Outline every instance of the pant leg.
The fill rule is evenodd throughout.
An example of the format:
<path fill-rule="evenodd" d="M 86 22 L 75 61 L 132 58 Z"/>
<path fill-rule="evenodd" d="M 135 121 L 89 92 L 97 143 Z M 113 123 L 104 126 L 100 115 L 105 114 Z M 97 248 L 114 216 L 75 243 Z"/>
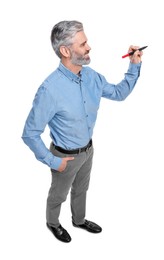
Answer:
<path fill-rule="evenodd" d="M 73 183 L 72 185 L 71 194 L 71 203 L 72 219 L 75 224 L 83 224 L 84 222 L 86 211 L 86 196 L 89 185 L 91 168 L 92 168 L 93 151 L 93 147 L 91 147 L 88 151 L 84 153 L 86 157 L 86 159 L 84 163 L 81 167 L 77 173 Z"/>
<path fill-rule="evenodd" d="M 70 176 L 69 178 L 69 174 L 66 174 L 55 172 L 52 170 L 51 169 L 52 175 L 52 181 L 48 196 L 47 201 L 47 206 L 46 213 L 47 223 L 55 227 L 57 227 L 60 225 L 59 218 L 61 207 L 62 203 L 66 200 L 68 192 L 69 192 L 71 185 L 71 184 L 73 180 L 73 175 L 72 177 Z"/>
<path fill-rule="evenodd" d="M 69 191 L 75 178 L 77 173 L 85 161 L 85 155 L 86 154 L 82 153 L 77 155 L 71 155 L 76 158 L 72 161 L 68 161 L 66 169 L 62 172 L 60 172 L 51 169 L 52 179 L 52 181 L 47 200 L 47 204 L 46 215 L 47 223 L 55 227 L 57 227 L 60 225 L 59 218 L 62 203 L 66 200 Z M 55 148 L 51 143 L 50 149 L 53 154 L 59 157 L 68 157 L 69 155 L 58 152 L 60 151 L 55 150 Z"/>

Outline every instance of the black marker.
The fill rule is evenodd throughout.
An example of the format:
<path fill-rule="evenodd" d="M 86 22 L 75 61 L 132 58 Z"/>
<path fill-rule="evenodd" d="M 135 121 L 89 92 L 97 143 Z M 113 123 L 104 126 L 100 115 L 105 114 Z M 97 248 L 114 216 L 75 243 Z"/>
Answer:
<path fill-rule="evenodd" d="M 149 46 L 145 46 L 143 47 L 142 47 L 136 50 L 130 52 L 125 55 L 122 56 L 122 58 L 123 58 L 133 55 L 135 51 L 139 50 L 140 51 L 141 51 Z"/>

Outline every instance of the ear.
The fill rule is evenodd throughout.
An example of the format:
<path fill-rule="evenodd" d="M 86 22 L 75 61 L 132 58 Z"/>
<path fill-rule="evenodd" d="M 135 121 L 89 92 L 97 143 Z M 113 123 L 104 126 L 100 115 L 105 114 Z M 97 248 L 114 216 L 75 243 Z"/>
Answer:
<path fill-rule="evenodd" d="M 67 58 L 70 57 L 70 50 L 65 46 L 60 46 L 60 51 L 63 56 Z"/>

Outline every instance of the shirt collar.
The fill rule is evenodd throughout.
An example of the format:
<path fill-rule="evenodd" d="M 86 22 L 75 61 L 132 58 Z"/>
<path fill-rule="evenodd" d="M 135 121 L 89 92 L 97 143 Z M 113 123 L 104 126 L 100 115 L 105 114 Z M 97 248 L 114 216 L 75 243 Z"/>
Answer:
<path fill-rule="evenodd" d="M 60 62 L 58 69 L 68 78 L 71 80 L 76 82 L 77 83 L 83 79 L 81 79 L 82 73 L 81 73 L 83 69 L 83 67 L 80 73 L 81 76 L 80 76 L 76 74 L 75 74 L 68 69 Z"/>

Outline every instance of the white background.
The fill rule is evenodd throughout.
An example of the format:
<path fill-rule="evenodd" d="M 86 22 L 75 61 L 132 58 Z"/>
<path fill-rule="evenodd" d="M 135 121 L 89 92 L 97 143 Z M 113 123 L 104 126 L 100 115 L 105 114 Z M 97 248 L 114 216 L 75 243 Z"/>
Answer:
<path fill-rule="evenodd" d="M 57 1 L 53 0 L 13 1 L 1 1 L 0 12 L 0 33 L 1 95 L 0 110 L 1 126 L 0 145 L 1 149 L 0 202 L 1 212 L 0 217 L 1 259 L 34 260 L 68 259 L 75 260 L 89 259 L 134 260 L 164 260 L 164 176 L 163 156 L 164 152 L 164 135 L 163 116 L 164 110 L 163 93 L 163 22 L 163 8 L 162 1 L 141 1 L 117 0 L 85 1 L 69 0 Z M 62 205 L 61 223 L 68 231 L 72 237 L 72 243 L 64 244 L 54 238 L 52 234 L 46 229 L 45 216 L 46 201 L 51 179 L 48 167 L 37 161 L 31 151 L 26 147 L 21 139 L 24 123 L 32 104 L 35 92 L 44 79 L 58 66 L 59 61 L 52 49 L 49 38 L 53 25 L 60 21 L 65 19 L 82 21 L 92 50 L 90 54 L 92 61 L 90 66 L 105 76 L 112 83 L 118 83 L 123 77 L 128 67 L 129 60 L 121 58 L 131 44 L 140 46 L 149 45 L 144 51 L 141 75 L 137 84 L 131 95 L 124 102 L 116 102 L 102 99 L 93 138 L 95 149 L 95 154 L 91 180 L 87 203 L 87 218 L 98 223 L 103 229 L 103 233 L 94 235 L 72 227 L 69 199 Z M 50 141 L 48 128 L 43 136 L 48 147 Z"/>

